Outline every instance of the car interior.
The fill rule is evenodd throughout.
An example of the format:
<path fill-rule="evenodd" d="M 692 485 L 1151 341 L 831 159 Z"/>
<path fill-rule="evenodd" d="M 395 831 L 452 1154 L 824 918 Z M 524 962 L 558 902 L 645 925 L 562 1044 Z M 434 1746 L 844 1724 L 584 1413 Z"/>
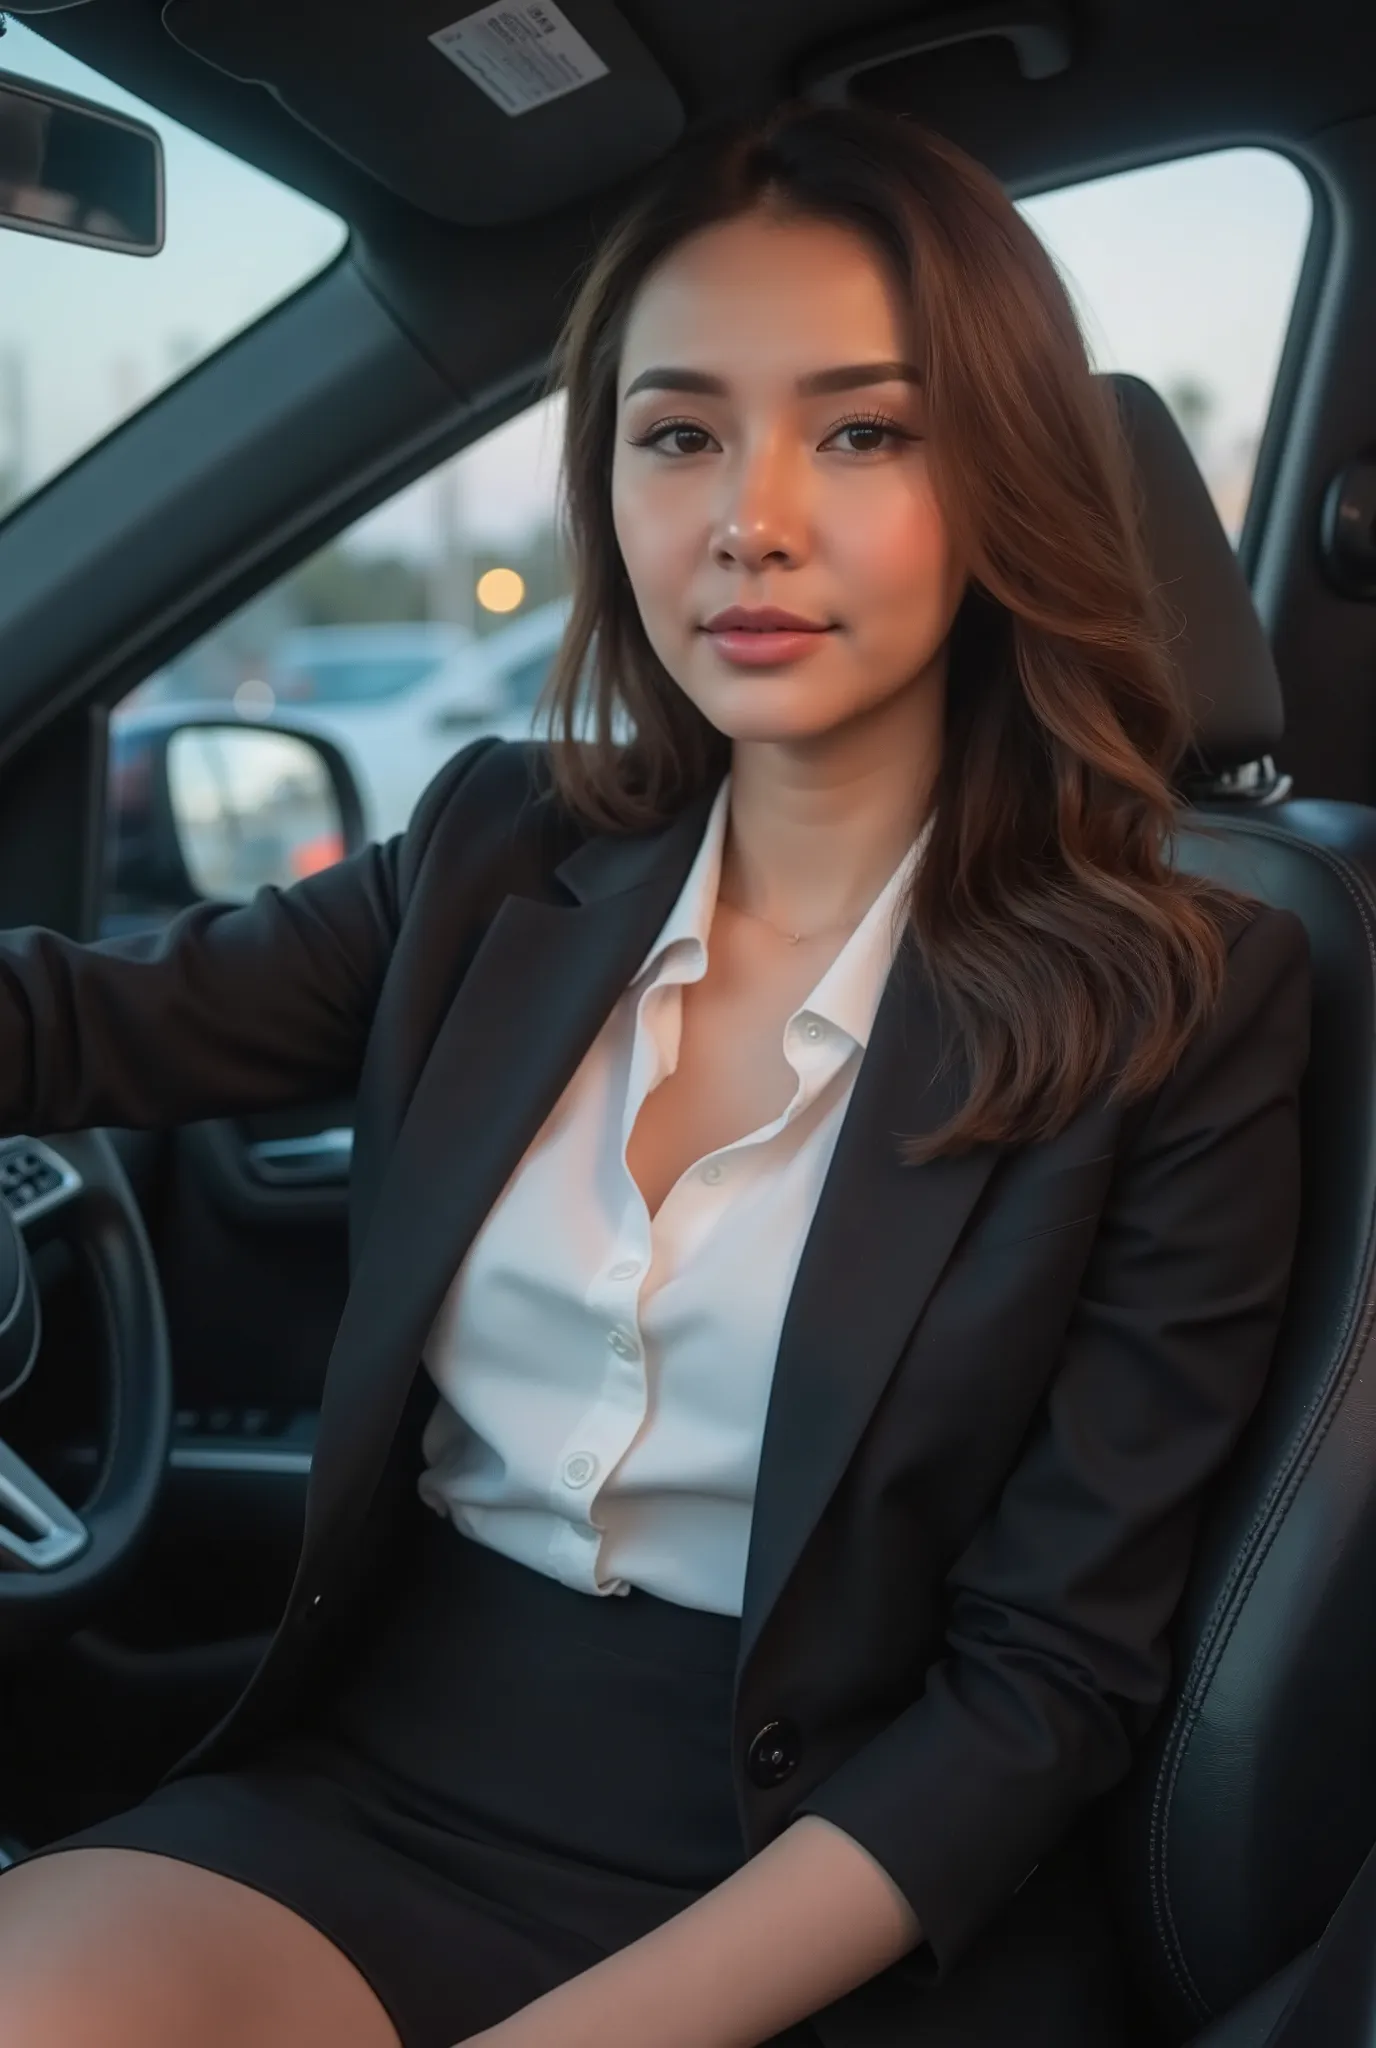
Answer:
<path fill-rule="evenodd" d="M 1302 1232 L 1282 1334 L 1259 1409 L 1209 1501 L 1173 1641 L 1171 1691 L 1127 1778 L 1094 1813 L 1141 2048 L 1262 2048 L 1307 1983 L 1323 1940 L 1376 1842 L 1376 833 L 1376 19 L 1331 0 L 1203 9 L 1170 0 L 1016 0 L 925 8 L 865 0 L 568 0 L 556 11 L 603 68 L 517 117 L 443 49 L 451 11 L 439 0 L 382 10 L 326 0 L 29 0 L 0 39 L 0 90 L 40 45 L 125 105 L 133 101 L 343 223 L 337 253 L 0 511 L 0 927 L 43 926 L 84 939 L 159 920 L 224 884 L 215 846 L 187 838 L 199 791 L 220 773 L 224 705 L 125 701 L 344 535 L 533 406 L 578 272 L 644 171 L 704 121 L 798 97 L 877 104 L 926 122 L 988 165 L 1018 200 L 1247 145 L 1282 156 L 1302 174 L 1313 211 L 1258 429 L 1244 513 L 1230 534 L 1175 405 L 1141 375 L 1106 367 L 1135 465 L 1148 558 L 1180 627 L 1174 648 L 1197 725 L 1182 781 L 1178 859 L 1300 916 L 1314 965 L 1313 1053 L 1305 1086 Z M 350 1101 L 235 1121 L 17 1134 L 0 1141 L 0 1187 L 15 1228 L 1 1243 L 0 1420 L 0 1863 L 134 1802 L 227 1710 L 262 1656 L 293 1579 L 326 1362 L 347 1286 Z M 277 730 L 257 730 L 303 818 L 289 849 L 296 874 L 359 844 L 374 826 L 345 746 L 287 711 Z M 1376 1970 L 1330 2009 L 1333 2045 L 1376 2039 Z M 162 260 L 53 244 L 46 260 L 115 268 Z M 0 226 L 0 345 L 9 243 Z"/>

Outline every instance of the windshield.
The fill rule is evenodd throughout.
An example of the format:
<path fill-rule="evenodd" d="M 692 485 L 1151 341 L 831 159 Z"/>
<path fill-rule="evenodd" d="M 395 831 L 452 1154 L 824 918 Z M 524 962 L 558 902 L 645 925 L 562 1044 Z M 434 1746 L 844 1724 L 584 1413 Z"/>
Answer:
<path fill-rule="evenodd" d="M 175 123 L 10 18 L 0 48 L 0 70 L 72 90 L 103 106 L 134 115 L 159 130 L 166 156 L 166 241 L 159 255 L 143 259 L 0 229 L 0 518 L 140 408 L 329 263 L 345 243 L 345 224 L 327 211 Z"/>

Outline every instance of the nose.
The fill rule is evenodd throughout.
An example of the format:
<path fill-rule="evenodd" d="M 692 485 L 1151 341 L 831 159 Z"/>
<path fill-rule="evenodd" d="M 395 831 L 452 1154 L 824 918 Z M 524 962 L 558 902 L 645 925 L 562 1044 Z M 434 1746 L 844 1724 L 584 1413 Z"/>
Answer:
<path fill-rule="evenodd" d="M 715 564 L 754 572 L 766 566 L 792 566 L 802 559 L 805 548 L 806 516 L 806 486 L 781 437 L 774 437 L 753 449 L 743 448 L 734 460 L 722 465 L 722 495 L 713 524 L 712 553 Z"/>

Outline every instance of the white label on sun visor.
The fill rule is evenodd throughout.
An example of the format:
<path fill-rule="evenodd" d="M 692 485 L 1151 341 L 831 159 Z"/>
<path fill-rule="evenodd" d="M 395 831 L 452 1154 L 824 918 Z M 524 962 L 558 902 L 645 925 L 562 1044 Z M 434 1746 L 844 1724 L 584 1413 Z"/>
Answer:
<path fill-rule="evenodd" d="M 552 0 L 497 0 L 428 37 L 431 42 L 509 115 L 519 115 L 608 74 L 607 66 Z"/>

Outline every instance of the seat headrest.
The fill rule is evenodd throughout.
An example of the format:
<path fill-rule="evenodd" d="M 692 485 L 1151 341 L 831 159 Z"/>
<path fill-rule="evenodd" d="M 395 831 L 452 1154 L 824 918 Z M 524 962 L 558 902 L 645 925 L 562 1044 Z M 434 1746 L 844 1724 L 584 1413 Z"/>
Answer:
<path fill-rule="evenodd" d="M 1281 738 L 1284 724 L 1281 688 L 1271 651 L 1243 574 L 1192 453 L 1163 400 L 1146 382 L 1115 372 L 1104 379 L 1114 391 L 1139 482 L 1141 525 L 1149 561 L 1178 630 L 1170 642 L 1196 725 L 1196 746 L 1206 771 L 1221 773 L 1266 756 Z"/>

